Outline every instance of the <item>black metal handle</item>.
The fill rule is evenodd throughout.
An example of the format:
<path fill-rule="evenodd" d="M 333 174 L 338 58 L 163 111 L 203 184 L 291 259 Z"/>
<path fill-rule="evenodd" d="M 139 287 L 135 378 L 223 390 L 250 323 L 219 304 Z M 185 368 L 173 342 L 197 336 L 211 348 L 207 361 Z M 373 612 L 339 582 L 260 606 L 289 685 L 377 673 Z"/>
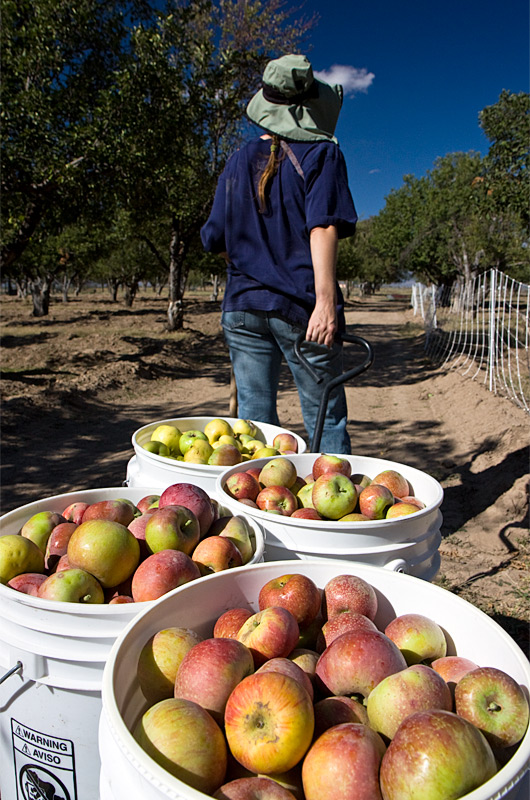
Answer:
<path fill-rule="evenodd" d="M 359 365 L 330 380 L 325 387 L 322 395 L 313 436 L 310 447 L 310 452 L 317 452 L 320 443 L 329 396 L 334 388 L 363 373 L 372 365 L 374 358 L 373 348 L 368 341 L 359 336 L 345 332 L 341 336 L 343 341 L 361 346 L 367 353 L 365 360 Z M 300 334 L 294 345 L 294 352 L 303 367 L 313 378 L 317 384 L 321 384 L 324 379 L 312 366 L 302 352 L 301 347 L 305 340 L 304 334 Z"/>

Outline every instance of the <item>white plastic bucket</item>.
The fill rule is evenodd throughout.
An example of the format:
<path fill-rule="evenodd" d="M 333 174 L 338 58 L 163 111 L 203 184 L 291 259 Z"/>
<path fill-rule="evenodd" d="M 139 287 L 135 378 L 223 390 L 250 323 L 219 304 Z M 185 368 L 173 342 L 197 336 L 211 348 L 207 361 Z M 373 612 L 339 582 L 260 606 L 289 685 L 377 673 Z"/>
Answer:
<path fill-rule="evenodd" d="M 101 685 L 104 666 L 116 637 L 139 611 L 152 606 L 152 602 L 110 605 L 84 605 L 45 600 L 32 597 L 0 584 L 0 794 L 3 800 L 28 800 L 46 795 L 31 795 L 29 788 L 31 782 L 51 783 L 57 797 L 66 800 L 97 800 L 99 789 L 98 723 L 101 710 Z M 0 517 L 0 535 L 17 534 L 22 526 L 33 514 L 46 510 L 62 512 L 70 503 L 125 498 L 135 503 L 152 492 L 152 488 L 127 488 L 120 487 L 86 490 L 49 497 L 23 506 Z M 243 513 L 252 529 L 256 548 L 252 563 L 264 561 L 264 533 L 259 524 Z M 1 682 L 2 677 L 17 665 L 21 666 Z"/>
<path fill-rule="evenodd" d="M 440 565 L 439 547 L 441 540 L 440 531 L 443 519 L 440 508 L 443 498 L 443 490 L 440 484 L 428 474 L 415 468 L 389 460 L 354 455 L 340 457 L 349 459 L 352 466 L 352 474 L 361 473 L 372 478 L 385 469 L 397 470 L 410 482 L 416 496 L 427 506 L 410 516 L 366 522 L 319 521 L 280 516 L 246 506 L 246 513 L 252 518 L 260 521 L 266 532 L 265 561 L 289 558 L 303 559 L 312 558 L 327 558 L 353 560 L 407 573 L 431 581 L 437 573 Z M 229 475 L 249 468 L 246 463 L 227 468 L 217 479 L 216 494 L 233 513 L 243 505 L 224 490 Z M 299 476 L 304 478 L 311 473 L 313 463 L 319 454 L 306 453 L 283 456 L 293 462 Z M 251 466 L 263 467 L 271 458 L 252 460 Z"/>
<path fill-rule="evenodd" d="M 214 621 L 225 609 L 244 605 L 256 612 L 259 588 L 267 581 L 293 570 L 292 560 L 255 565 L 201 579 L 171 592 L 140 615 L 121 633 L 113 647 L 104 671 L 99 742 L 102 764 L 100 790 L 101 800 L 130 800 L 137 797 L 143 800 L 204 800 L 205 795 L 172 776 L 154 762 L 135 741 L 131 732 L 146 706 L 136 678 L 136 666 L 140 650 L 151 635 L 169 625 L 191 627 L 204 637 L 211 636 Z M 436 620 L 448 634 L 448 654 L 460 654 L 483 666 L 494 666 L 507 672 L 528 691 L 530 684 L 530 664 L 517 644 L 497 623 L 463 599 L 441 588 L 416 578 L 364 564 L 348 564 L 347 568 L 373 585 L 378 594 L 379 605 L 376 622 L 381 629 L 396 615 L 418 611 Z M 487 783 L 465 796 L 466 800 L 493 800 L 523 798 L 528 784 L 523 779 L 530 762 L 530 728 L 512 759 Z M 311 577 L 321 589 L 332 576 L 345 573 L 346 563 L 316 559 L 297 562 L 296 571 Z"/>
<path fill-rule="evenodd" d="M 143 446 L 151 440 L 151 436 L 156 427 L 163 424 L 172 424 L 180 430 L 204 430 L 207 423 L 216 417 L 196 417 L 167 419 L 148 424 L 137 430 L 131 438 L 135 454 L 127 464 L 126 484 L 131 487 L 138 486 L 165 487 L 177 482 L 190 482 L 200 486 L 208 492 L 215 492 L 217 478 L 225 468 L 209 465 L 195 464 L 179 461 L 148 452 Z M 298 435 L 284 428 L 260 422 L 255 422 L 263 439 L 270 445 L 277 434 L 287 432 L 294 436 L 298 445 L 298 453 L 304 453 L 307 448 L 305 441 Z M 228 423 L 233 424 L 237 418 L 223 417 Z"/>

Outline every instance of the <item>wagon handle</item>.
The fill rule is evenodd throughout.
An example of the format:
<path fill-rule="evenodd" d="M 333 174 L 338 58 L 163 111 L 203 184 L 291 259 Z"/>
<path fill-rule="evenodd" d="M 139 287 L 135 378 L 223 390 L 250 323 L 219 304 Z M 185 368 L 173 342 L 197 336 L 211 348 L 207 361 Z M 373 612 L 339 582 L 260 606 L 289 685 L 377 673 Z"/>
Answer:
<path fill-rule="evenodd" d="M 9 669 L 4 675 L 0 677 L 0 684 L 2 683 L 13 674 L 20 671 L 21 670 L 23 665 L 20 661 L 17 661 L 16 665 Z"/>
<path fill-rule="evenodd" d="M 311 452 L 317 452 L 319 447 L 323 428 L 325 413 L 331 391 L 337 386 L 342 384 L 366 371 L 372 365 L 374 358 L 373 348 L 367 340 L 359 336 L 345 332 L 341 334 L 342 341 L 358 345 L 365 349 L 367 354 L 363 363 L 330 380 L 324 389 L 319 408 L 313 437 L 310 448 Z M 301 351 L 301 346 L 305 340 L 302 332 L 294 343 L 294 352 L 303 367 L 313 378 L 317 384 L 321 384 L 324 379 L 312 366 Z"/>

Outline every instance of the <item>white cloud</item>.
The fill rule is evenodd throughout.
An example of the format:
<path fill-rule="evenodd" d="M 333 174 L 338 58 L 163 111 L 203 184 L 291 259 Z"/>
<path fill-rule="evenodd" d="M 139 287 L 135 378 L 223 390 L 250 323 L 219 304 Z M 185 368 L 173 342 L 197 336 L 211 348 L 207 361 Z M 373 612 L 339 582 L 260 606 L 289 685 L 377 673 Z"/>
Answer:
<path fill-rule="evenodd" d="M 374 174 L 379 173 L 382 171 L 378 168 L 370 169 L 368 174 Z"/>
<path fill-rule="evenodd" d="M 345 95 L 352 95 L 358 92 L 366 92 L 371 85 L 375 77 L 375 73 L 369 72 L 364 68 L 360 69 L 351 66 L 335 64 L 328 70 L 315 71 L 315 76 L 321 80 L 331 84 L 339 84 L 343 86 Z"/>

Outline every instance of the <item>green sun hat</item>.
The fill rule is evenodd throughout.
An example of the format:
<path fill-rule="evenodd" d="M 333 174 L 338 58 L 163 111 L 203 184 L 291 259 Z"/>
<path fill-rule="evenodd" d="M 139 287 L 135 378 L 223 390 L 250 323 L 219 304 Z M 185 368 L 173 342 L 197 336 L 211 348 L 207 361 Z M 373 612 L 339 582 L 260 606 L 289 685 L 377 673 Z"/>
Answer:
<path fill-rule="evenodd" d="M 270 134 L 276 134 L 285 140 L 306 142 L 327 141 L 337 142 L 334 133 L 342 104 L 343 96 L 342 86 L 329 84 L 314 77 L 311 63 L 304 55 L 289 54 L 269 62 L 264 69 L 262 87 L 250 101 L 246 109 L 247 117 Z"/>

